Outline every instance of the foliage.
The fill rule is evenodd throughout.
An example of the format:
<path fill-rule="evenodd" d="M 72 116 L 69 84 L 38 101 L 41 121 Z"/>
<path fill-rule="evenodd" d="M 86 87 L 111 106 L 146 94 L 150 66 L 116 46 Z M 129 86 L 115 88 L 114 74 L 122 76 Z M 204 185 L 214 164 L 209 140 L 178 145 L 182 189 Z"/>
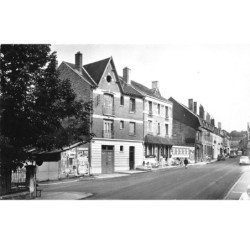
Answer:
<path fill-rule="evenodd" d="M 51 53 L 49 45 L 41 44 L 43 45 L 1 45 L 0 53 L 1 65 L 1 93 L 0 100 L 1 110 L 0 114 L 1 122 L 1 133 L 0 137 L 1 151 L 1 167 L 14 169 L 22 164 L 26 161 L 32 159 L 32 155 L 29 152 L 32 148 L 40 151 L 48 151 L 61 148 L 77 142 L 91 140 L 92 135 L 90 134 L 89 125 L 90 114 L 92 109 L 92 104 L 76 100 L 76 96 L 71 88 L 71 84 L 68 80 L 64 81 L 60 81 L 57 69 L 56 53 Z"/>

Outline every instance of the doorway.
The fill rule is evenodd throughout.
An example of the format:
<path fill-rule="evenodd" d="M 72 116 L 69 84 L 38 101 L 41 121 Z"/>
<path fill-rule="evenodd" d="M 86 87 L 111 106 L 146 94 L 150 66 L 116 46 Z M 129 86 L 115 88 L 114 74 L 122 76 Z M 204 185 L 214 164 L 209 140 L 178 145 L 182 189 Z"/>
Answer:
<path fill-rule="evenodd" d="M 114 146 L 104 145 L 102 145 L 102 174 L 109 174 L 114 173 Z"/>
<path fill-rule="evenodd" d="M 129 169 L 132 170 L 134 169 L 135 161 L 135 148 L 134 146 L 130 146 L 129 149 Z"/>

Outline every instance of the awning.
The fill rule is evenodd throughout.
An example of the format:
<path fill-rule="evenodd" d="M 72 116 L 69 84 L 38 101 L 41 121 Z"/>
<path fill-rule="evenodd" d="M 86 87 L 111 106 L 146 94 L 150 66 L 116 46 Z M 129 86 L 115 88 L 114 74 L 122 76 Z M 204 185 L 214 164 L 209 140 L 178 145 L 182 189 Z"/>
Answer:
<path fill-rule="evenodd" d="M 155 136 L 151 135 L 146 135 L 144 139 L 145 143 L 152 144 L 167 145 L 168 145 L 172 146 L 173 144 L 170 138 L 166 137 Z"/>

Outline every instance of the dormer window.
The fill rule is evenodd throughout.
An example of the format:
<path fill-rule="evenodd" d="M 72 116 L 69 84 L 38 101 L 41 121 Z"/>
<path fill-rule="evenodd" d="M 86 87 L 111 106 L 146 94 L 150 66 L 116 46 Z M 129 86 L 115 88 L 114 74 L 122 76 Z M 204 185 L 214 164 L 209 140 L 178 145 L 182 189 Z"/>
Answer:
<path fill-rule="evenodd" d="M 109 84 L 112 80 L 112 77 L 109 75 L 107 75 L 106 79 Z"/>

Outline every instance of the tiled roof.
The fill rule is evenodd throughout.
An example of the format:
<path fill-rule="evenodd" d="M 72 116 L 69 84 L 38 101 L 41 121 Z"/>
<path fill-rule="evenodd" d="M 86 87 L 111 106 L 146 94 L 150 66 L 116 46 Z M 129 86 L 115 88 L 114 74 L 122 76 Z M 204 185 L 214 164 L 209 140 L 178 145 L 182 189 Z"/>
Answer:
<path fill-rule="evenodd" d="M 95 85 L 97 84 L 91 76 L 89 76 L 89 75 L 84 68 L 82 71 L 82 76 L 91 83 L 93 84 L 91 85 Z M 79 73 L 77 69 L 76 70 L 75 64 L 70 63 L 66 62 L 62 62 L 64 63 L 74 70 L 78 75 Z"/>
<path fill-rule="evenodd" d="M 83 67 L 90 75 L 95 81 L 98 85 L 100 81 L 100 80 L 107 65 L 110 60 L 110 57 L 99 61 L 98 61 L 88 64 L 84 65 Z"/>
<path fill-rule="evenodd" d="M 169 100 L 161 96 L 162 95 L 158 92 L 157 94 L 154 89 L 150 89 L 143 85 L 137 82 L 133 81 L 131 81 L 131 85 L 137 89 L 139 91 L 144 93 L 149 96 L 156 98 L 165 102 L 169 102 Z"/>
<path fill-rule="evenodd" d="M 173 114 L 173 118 L 179 120 L 177 119 L 181 119 L 181 122 L 184 122 L 185 119 L 185 124 L 186 124 L 192 127 L 196 127 L 197 125 L 202 126 L 202 123 L 200 117 L 193 112 L 187 107 L 181 103 L 177 101 L 172 97 L 170 97 L 169 100 L 170 101 L 174 104 L 173 109 L 174 107 Z M 184 114 L 184 116 L 180 115 L 180 112 Z M 196 121 L 195 123 L 193 119 L 193 117 Z"/>
<path fill-rule="evenodd" d="M 119 78 L 121 85 L 123 93 L 127 95 L 135 96 L 143 98 L 145 96 L 143 95 L 139 92 L 132 86 L 125 83 L 122 77 L 119 77 Z"/>

